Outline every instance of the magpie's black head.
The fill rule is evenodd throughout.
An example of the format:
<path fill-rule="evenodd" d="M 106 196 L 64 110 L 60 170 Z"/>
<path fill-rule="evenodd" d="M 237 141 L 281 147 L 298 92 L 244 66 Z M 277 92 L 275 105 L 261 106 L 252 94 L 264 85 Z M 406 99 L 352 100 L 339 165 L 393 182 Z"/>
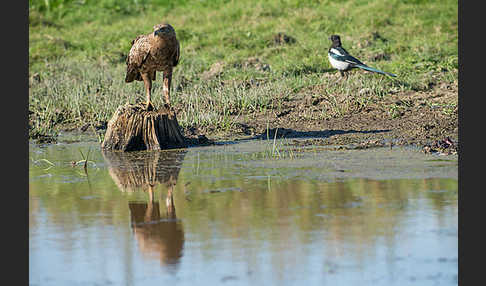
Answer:
<path fill-rule="evenodd" d="M 341 42 L 340 37 L 339 35 L 331 35 L 328 39 L 332 41 L 332 46 L 335 47 L 339 47 L 341 46 Z"/>

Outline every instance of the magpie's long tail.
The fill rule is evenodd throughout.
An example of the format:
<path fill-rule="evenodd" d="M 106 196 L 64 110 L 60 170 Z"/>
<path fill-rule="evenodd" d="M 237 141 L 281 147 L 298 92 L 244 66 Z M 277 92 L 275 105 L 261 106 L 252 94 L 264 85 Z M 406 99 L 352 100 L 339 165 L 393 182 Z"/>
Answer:
<path fill-rule="evenodd" d="M 364 65 L 362 65 L 358 64 L 354 66 L 365 70 L 382 74 L 387 75 L 394 77 L 396 77 L 396 75 L 391 73 L 385 72 L 371 67 Z"/>

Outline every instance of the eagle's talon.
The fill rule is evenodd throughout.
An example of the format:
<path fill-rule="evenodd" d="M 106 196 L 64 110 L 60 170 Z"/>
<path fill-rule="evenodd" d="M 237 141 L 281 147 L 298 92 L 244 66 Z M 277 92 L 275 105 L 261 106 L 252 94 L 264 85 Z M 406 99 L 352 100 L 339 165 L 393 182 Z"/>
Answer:
<path fill-rule="evenodd" d="M 150 111 L 154 110 L 154 108 L 151 102 L 150 101 L 146 103 L 146 111 Z"/>

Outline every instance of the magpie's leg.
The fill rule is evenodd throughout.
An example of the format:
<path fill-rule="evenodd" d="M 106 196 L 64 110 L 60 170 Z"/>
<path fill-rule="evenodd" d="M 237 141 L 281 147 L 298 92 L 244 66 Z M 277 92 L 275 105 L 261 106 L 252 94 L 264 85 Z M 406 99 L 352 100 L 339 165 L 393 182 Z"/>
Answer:
<path fill-rule="evenodd" d="M 340 75 L 340 79 L 339 77 L 336 81 L 336 83 L 341 81 L 342 80 L 346 77 L 346 73 L 344 71 L 340 70 L 339 71 Z"/>

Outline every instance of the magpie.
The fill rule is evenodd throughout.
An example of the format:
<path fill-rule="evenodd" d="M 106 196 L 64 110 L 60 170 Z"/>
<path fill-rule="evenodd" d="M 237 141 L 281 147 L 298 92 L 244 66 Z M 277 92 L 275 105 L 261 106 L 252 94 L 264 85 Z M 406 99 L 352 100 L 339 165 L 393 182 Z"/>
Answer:
<path fill-rule="evenodd" d="M 342 46 L 341 41 L 339 35 L 333 35 L 328 38 L 333 42 L 328 52 L 328 57 L 332 67 L 336 68 L 340 72 L 341 76 L 345 76 L 344 72 L 349 70 L 353 68 L 360 68 L 369 71 L 396 77 L 396 75 L 391 73 L 385 72 L 368 66 L 349 54 Z"/>

